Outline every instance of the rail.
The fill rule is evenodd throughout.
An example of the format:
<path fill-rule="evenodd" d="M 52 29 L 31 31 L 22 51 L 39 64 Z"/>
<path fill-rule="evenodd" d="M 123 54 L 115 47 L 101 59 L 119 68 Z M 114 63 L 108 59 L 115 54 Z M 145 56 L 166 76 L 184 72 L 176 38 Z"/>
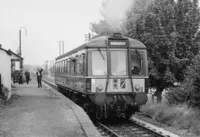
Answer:
<path fill-rule="evenodd" d="M 133 116 L 132 116 L 130 120 L 119 121 L 119 123 L 110 124 L 109 122 L 103 123 L 99 121 L 95 121 L 94 123 L 102 135 L 102 136 L 117 137 L 123 137 L 123 136 L 127 137 L 131 136 L 129 137 L 179 137 L 179 136 L 165 130 L 148 123 L 141 120 Z M 44 79 L 42 81 L 54 88 L 57 88 L 56 84 L 55 84 Z"/>

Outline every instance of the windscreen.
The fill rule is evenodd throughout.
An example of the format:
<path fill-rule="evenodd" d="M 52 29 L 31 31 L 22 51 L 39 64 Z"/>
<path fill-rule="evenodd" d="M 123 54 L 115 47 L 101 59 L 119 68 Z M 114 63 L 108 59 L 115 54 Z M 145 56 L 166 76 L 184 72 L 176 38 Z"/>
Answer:
<path fill-rule="evenodd" d="M 131 52 L 131 71 L 132 75 L 143 75 L 141 76 L 147 75 L 147 61 L 146 50 L 140 50 L 132 49 Z"/>
<path fill-rule="evenodd" d="M 111 75 L 127 75 L 127 66 L 126 61 L 127 63 L 126 59 L 127 61 L 126 56 L 126 52 L 124 51 L 111 51 Z"/>
<path fill-rule="evenodd" d="M 107 60 L 106 51 L 101 51 L 100 49 L 96 51 L 92 51 L 92 75 L 107 75 Z"/>

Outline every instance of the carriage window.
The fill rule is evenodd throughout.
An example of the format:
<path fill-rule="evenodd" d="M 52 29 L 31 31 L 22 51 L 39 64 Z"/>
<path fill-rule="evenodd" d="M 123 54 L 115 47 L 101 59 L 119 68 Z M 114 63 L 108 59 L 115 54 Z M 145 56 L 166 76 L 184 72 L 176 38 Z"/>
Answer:
<path fill-rule="evenodd" d="M 70 73 L 70 60 L 68 60 L 67 63 L 67 71 L 69 75 Z"/>
<path fill-rule="evenodd" d="M 63 74 L 65 71 L 65 59 L 63 62 Z"/>
<path fill-rule="evenodd" d="M 92 75 L 107 75 L 107 59 L 106 52 L 101 50 L 97 50 L 99 51 L 92 51 Z"/>
<path fill-rule="evenodd" d="M 62 74 L 64 71 L 64 61 L 62 61 Z"/>
<path fill-rule="evenodd" d="M 59 60 L 59 73 L 61 73 L 61 62 Z"/>
<path fill-rule="evenodd" d="M 59 73 L 59 70 L 58 63 L 56 63 L 56 72 Z"/>
<path fill-rule="evenodd" d="M 83 55 L 80 55 L 79 58 L 78 66 L 77 71 L 78 69 L 79 74 L 83 74 Z"/>
<path fill-rule="evenodd" d="M 77 58 L 76 65 L 76 72 L 77 74 L 81 74 L 82 72 L 81 68 L 82 66 L 82 56 L 80 54 Z"/>
<path fill-rule="evenodd" d="M 127 75 L 126 58 L 126 52 L 124 51 L 111 51 L 111 74 L 114 75 Z"/>
<path fill-rule="evenodd" d="M 131 50 L 131 71 L 132 75 L 147 75 L 147 60 L 146 51 L 144 50 Z"/>
<path fill-rule="evenodd" d="M 61 60 L 59 63 L 59 71 L 61 74 Z"/>
<path fill-rule="evenodd" d="M 71 70 L 70 68 L 71 72 L 71 75 L 74 75 L 75 73 L 75 62 L 71 60 L 70 64 Z"/>
<path fill-rule="evenodd" d="M 66 58 L 66 73 L 68 73 L 68 60 Z"/>
<path fill-rule="evenodd" d="M 57 63 L 55 63 L 55 73 L 57 73 Z"/>
<path fill-rule="evenodd" d="M 83 59 L 82 72 L 84 74 L 86 70 L 86 56 L 87 55 L 83 54 Z"/>

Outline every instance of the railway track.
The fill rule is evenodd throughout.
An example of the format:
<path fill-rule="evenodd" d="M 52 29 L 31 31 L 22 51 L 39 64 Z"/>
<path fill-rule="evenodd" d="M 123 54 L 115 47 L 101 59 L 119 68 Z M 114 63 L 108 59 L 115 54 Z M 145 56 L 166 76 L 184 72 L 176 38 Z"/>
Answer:
<path fill-rule="evenodd" d="M 173 134 L 166 131 L 162 131 L 162 132 L 155 128 L 149 127 L 144 126 L 144 124 L 140 123 L 137 121 L 133 121 L 129 120 L 131 121 L 118 121 L 118 123 L 117 124 L 115 120 L 114 124 L 113 122 L 106 123 L 98 122 L 100 121 L 95 122 L 95 124 L 97 128 L 103 136 L 108 137 L 178 137 L 178 136 Z"/>
<path fill-rule="evenodd" d="M 180 137 L 176 135 L 163 129 L 159 128 L 155 126 L 140 120 L 135 117 L 133 117 L 129 120 L 118 120 L 100 121 L 93 121 L 95 125 L 103 137 Z M 42 81 L 54 88 L 58 88 L 57 87 L 54 83 L 52 83 L 46 80 L 44 80 Z"/>

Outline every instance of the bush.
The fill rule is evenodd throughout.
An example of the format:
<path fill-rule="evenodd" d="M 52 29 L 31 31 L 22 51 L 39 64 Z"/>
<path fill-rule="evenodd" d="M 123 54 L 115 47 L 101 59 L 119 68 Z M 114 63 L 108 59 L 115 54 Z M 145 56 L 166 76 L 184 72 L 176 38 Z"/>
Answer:
<path fill-rule="evenodd" d="M 190 91 L 191 91 L 188 85 L 189 84 L 183 84 L 179 87 L 171 88 L 166 92 L 164 96 L 165 96 L 166 99 L 168 104 L 173 105 L 177 105 L 182 104 L 188 102 L 188 96 Z"/>
<path fill-rule="evenodd" d="M 186 78 L 183 83 L 182 83 L 180 87 L 176 88 L 171 88 L 169 92 L 167 92 L 165 96 L 168 101 L 169 104 L 175 104 L 175 105 L 179 104 L 186 103 L 191 106 L 195 107 L 199 107 L 200 109 L 200 52 L 193 60 L 191 64 L 187 69 L 186 74 Z"/>
<path fill-rule="evenodd" d="M 0 94 L 0 98 L 3 100 L 8 100 L 9 99 L 11 95 L 9 94 L 11 94 L 9 90 L 8 91 L 8 87 L 7 89 L 6 87 L 2 85 L 1 87 L 2 91 Z"/>
<path fill-rule="evenodd" d="M 178 127 L 176 128 L 187 130 L 194 133 L 198 135 L 200 135 L 200 122 L 199 124 L 200 118 L 200 114 L 199 116 L 200 111 L 197 109 L 190 108 L 187 104 L 178 105 L 174 106 L 173 107 L 163 103 L 161 104 L 147 104 L 140 110 L 151 117 L 158 122 L 169 126 Z"/>

